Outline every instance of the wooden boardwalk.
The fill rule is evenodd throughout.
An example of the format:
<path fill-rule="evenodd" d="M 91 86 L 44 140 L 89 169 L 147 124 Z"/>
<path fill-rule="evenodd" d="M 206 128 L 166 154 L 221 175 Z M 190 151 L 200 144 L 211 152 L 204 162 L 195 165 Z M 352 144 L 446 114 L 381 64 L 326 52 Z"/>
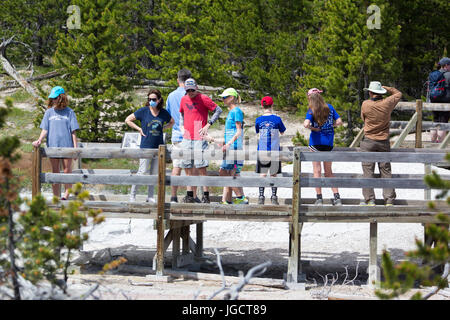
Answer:
<path fill-rule="evenodd" d="M 315 222 L 370 223 L 370 235 L 369 284 L 379 280 L 380 273 L 377 264 L 377 223 L 437 223 L 436 214 L 441 212 L 450 217 L 449 205 L 442 201 L 437 201 L 435 209 L 430 209 L 427 200 L 396 200 L 394 206 L 386 207 L 380 202 L 374 207 L 359 206 L 359 199 L 343 199 L 343 206 L 336 207 L 329 205 L 318 207 L 313 205 L 314 199 L 302 198 L 301 189 L 307 187 L 317 187 L 361 188 L 365 187 L 382 188 L 423 189 L 428 196 L 430 191 L 423 181 L 423 176 L 429 172 L 430 164 L 443 164 L 447 150 L 395 149 L 388 153 L 378 153 L 362 152 L 357 148 L 340 148 L 331 152 L 310 152 L 308 148 L 284 149 L 275 155 L 285 162 L 294 162 L 293 174 L 286 173 L 275 178 L 261 178 L 251 173 L 242 173 L 242 177 L 217 177 L 217 173 L 202 177 L 172 177 L 168 175 L 166 158 L 180 158 L 192 156 L 177 150 L 168 153 L 165 146 L 160 146 L 159 150 L 123 149 L 112 147 L 67 148 L 35 148 L 33 160 L 33 195 L 39 194 L 42 183 L 71 183 L 125 185 L 145 185 L 152 184 L 158 186 L 158 200 L 156 204 L 95 199 L 86 202 L 84 207 L 102 209 L 106 217 L 154 219 L 157 231 L 157 253 L 154 260 L 154 267 L 157 275 L 164 275 L 164 254 L 172 242 L 172 267 L 176 269 L 192 262 L 195 256 L 201 258 L 203 249 L 203 222 L 208 220 L 231 221 L 284 222 L 289 224 L 290 249 L 286 281 L 290 283 L 298 283 L 301 272 L 301 231 L 304 223 Z M 167 202 L 165 188 L 172 185 L 185 186 L 189 185 L 260 187 L 258 186 L 292 188 L 292 198 L 282 200 L 278 206 L 268 205 L 222 205 L 217 203 L 205 204 L 172 204 Z M 307 161 L 360 162 L 385 162 L 418 163 L 424 164 L 424 175 L 394 174 L 391 179 L 371 178 L 363 178 L 358 174 L 352 173 L 338 174 L 332 178 L 315 178 L 309 173 L 301 172 L 302 163 Z M 41 173 L 42 157 L 81 158 L 123 158 L 134 159 L 159 157 L 159 174 L 154 176 L 138 176 L 127 170 L 92 170 L 80 169 L 71 174 Z M 238 155 L 251 160 L 256 153 L 249 150 L 241 152 L 230 152 L 224 155 L 216 152 L 201 155 L 211 160 L 224 158 L 233 159 Z M 190 225 L 196 225 L 196 239 L 190 239 Z M 450 176 L 443 176 L 447 180 Z"/>

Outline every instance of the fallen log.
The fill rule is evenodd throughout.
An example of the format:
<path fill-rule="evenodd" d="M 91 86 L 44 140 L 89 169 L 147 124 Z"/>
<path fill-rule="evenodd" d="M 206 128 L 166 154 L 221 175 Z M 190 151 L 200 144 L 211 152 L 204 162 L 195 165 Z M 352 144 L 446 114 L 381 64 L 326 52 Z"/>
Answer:
<path fill-rule="evenodd" d="M 28 83 L 34 81 L 40 81 L 49 79 L 57 77 L 62 75 L 59 71 L 55 70 L 48 73 L 25 79 Z M 4 90 L 11 89 L 20 88 L 21 86 L 18 82 L 14 80 L 9 80 L 11 81 L 0 81 L 0 90 Z"/>
<path fill-rule="evenodd" d="M 195 272 L 184 271 L 180 270 L 176 270 L 164 269 L 164 276 L 168 276 L 172 278 L 181 278 L 195 280 L 215 281 L 222 282 L 223 278 L 220 274 L 215 274 Z M 286 281 L 281 279 L 261 278 L 251 278 L 248 285 L 253 285 L 276 288 L 282 289 L 286 289 Z M 153 279 L 154 274 L 157 272 L 150 267 L 146 267 L 130 265 L 125 265 L 118 266 L 118 270 L 122 272 L 128 272 L 136 274 L 144 274 Z M 229 276 L 225 276 L 225 281 L 229 284 L 235 284 L 241 281 L 240 277 Z"/>
<path fill-rule="evenodd" d="M 222 275 L 218 274 L 203 273 L 197 272 L 182 271 L 170 270 L 165 269 L 164 274 L 177 278 L 182 278 L 195 280 L 218 281 L 223 281 Z M 254 285 L 284 289 L 286 289 L 286 284 L 285 280 L 266 278 L 251 278 L 249 281 L 249 285 Z M 226 283 L 238 283 L 241 281 L 241 277 L 228 276 L 224 276 Z"/>

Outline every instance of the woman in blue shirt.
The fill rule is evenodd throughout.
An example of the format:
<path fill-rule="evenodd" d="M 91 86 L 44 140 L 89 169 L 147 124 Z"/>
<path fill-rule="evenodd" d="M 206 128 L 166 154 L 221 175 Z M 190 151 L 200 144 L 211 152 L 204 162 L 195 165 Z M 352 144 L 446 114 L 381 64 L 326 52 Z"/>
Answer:
<path fill-rule="evenodd" d="M 48 108 L 45 113 L 40 126 L 42 130 L 39 138 L 31 144 L 35 147 L 39 147 L 46 136 L 46 143 L 48 148 L 77 148 L 77 139 L 76 132 L 79 128 L 76 116 L 73 110 L 68 107 L 69 102 L 64 90 L 61 86 L 57 86 L 51 89 L 48 102 Z M 60 164 L 62 164 L 64 173 L 72 173 L 72 159 L 64 158 L 65 159 L 55 158 L 50 158 L 53 173 L 60 173 Z M 61 193 L 60 184 L 52 184 L 53 196 L 59 197 Z M 61 200 L 67 200 L 69 196 L 69 189 L 73 186 L 70 184 L 65 184 L 65 193 Z"/>
<path fill-rule="evenodd" d="M 223 152 L 230 150 L 243 150 L 243 131 L 244 115 L 241 109 L 236 104 L 241 102 L 238 92 L 232 88 L 228 88 L 220 95 L 223 99 L 224 103 L 230 110 L 227 116 L 225 124 L 225 132 L 224 136 L 225 140 L 223 147 Z M 234 201 L 235 204 L 249 204 L 248 198 L 244 197 L 243 187 L 224 187 L 222 200 L 222 204 L 232 204 L 232 191 L 234 191 L 237 197 Z M 239 176 L 243 164 L 243 160 L 224 160 L 219 171 L 220 176 Z"/>
<path fill-rule="evenodd" d="M 330 151 L 333 149 L 334 141 L 334 127 L 342 125 L 342 120 L 331 104 L 326 104 L 320 93 L 324 92 L 316 88 L 308 90 L 309 111 L 308 109 L 304 123 L 304 127 L 311 130 L 309 143 L 309 147 L 313 152 L 322 151 Z M 325 177 L 333 177 L 332 166 L 332 162 L 323 162 Z M 321 177 L 321 162 L 313 162 L 313 176 L 317 178 Z M 332 188 L 334 195 L 332 202 L 333 205 L 342 205 L 339 193 L 338 188 Z M 316 188 L 317 199 L 314 205 L 323 205 L 322 188 Z"/>
<path fill-rule="evenodd" d="M 140 148 L 155 149 L 164 144 L 163 134 L 163 130 L 172 127 L 174 123 L 174 119 L 172 118 L 167 110 L 163 108 L 164 102 L 160 90 L 154 89 L 149 92 L 146 106 L 129 115 L 125 120 L 126 124 L 138 131 L 141 135 L 141 141 Z M 158 160 L 156 156 L 151 159 L 140 159 L 140 164 L 137 174 L 139 175 L 151 173 L 153 175 L 157 175 L 158 165 Z M 148 185 L 148 194 L 146 202 L 155 203 L 154 196 L 154 185 Z M 136 199 L 136 185 L 131 185 L 130 202 L 134 202 Z M 141 121 L 141 127 L 138 126 L 133 122 L 137 120 Z"/>

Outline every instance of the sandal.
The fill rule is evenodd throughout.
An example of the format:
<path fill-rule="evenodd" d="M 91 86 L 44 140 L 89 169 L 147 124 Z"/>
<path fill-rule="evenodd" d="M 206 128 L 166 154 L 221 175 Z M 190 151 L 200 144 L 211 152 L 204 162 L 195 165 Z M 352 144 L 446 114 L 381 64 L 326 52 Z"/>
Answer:
<path fill-rule="evenodd" d="M 61 197 L 62 202 L 63 201 L 68 200 L 64 197 Z"/>

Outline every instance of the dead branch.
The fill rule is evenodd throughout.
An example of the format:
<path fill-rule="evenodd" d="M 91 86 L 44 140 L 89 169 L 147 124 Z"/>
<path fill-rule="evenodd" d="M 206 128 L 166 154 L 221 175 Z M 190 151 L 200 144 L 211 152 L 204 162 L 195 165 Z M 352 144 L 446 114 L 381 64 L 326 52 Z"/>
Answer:
<path fill-rule="evenodd" d="M 14 36 L 13 36 L 0 44 L 0 62 L 4 70 L 15 80 L 30 94 L 37 100 L 41 99 L 40 98 L 35 87 L 26 81 L 16 70 L 14 66 L 10 63 L 6 57 L 6 50 L 7 46 L 13 42 Z"/>
<path fill-rule="evenodd" d="M 215 297 L 220 293 L 224 291 L 229 291 L 224 296 L 224 300 L 237 300 L 239 292 L 248 284 L 253 277 L 257 277 L 264 273 L 267 269 L 272 263 L 271 261 L 268 261 L 252 268 L 248 271 L 246 277 L 242 276 L 242 272 L 240 270 L 240 282 L 234 286 L 229 289 L 226 285 L 226 279 L 221 262 L 219 251 L 216 249 L 214 249 L 217 257 L 217 266 L 219 267 L 222 283 L 222 287 L 212 294 L 207 300 L 211 300 Z M 194 293 L 194 299 L 197 299 L 200 293 L 200 289 Z"/>
<path fill-rule="evenodd" d="M 129 279 L 128 281 L 130 285 L 135 286 L 153 286 L 153 283 L 149 282 L 135 282 Z"/>
<path fill-rule="evenodd" d="M 336 276 L 335 278 L 334 274 L 329 273 L 324 276 L 319 273 L 315 271 L 322 279 L 323 281 L 323 285 L 322 289 L 318 290 L 311 290 L 311 296 L 316 299 L 327 299 L 333 287 L 338 280 L 339 276 L 336 271 Z M 328 276 L 330 275 L 333 277 L 329 280 Z M 331 279 L 331 283 L 328 287 L 328 284 Z"/>
<path fill-rule="evenodd" d="M 34 77 L 30 77 L 25 79 L 28 83 L 35 81 L 39 81 L 46 80 L 57 77 L 62 75 L 59 71 L 55 70 L 45 74 L 39 75 Z M 19 88 L 22 86 L 16 81 L 14 80 L 6 81 L 7 80 L 0 82 L 0 90 L 4 90 L 11 89 Z"/>
<path fill-rule="evenodd" d="M 230 289 L 230 293 L 227 293 L 224 297 L 225 300 L 237 300 L 239 292 L 243 289 L 245 285 L 247 285 L 252 277 L 257 277 L 263 274 L 272 263 L 271 261 L 267 261 L 267 262 L 261 264 L 254 267 L 249 270 L 246 276 L 242 278 L 241 282 L 231 288 Z"/>
<path fill-rule="evenodd" d="M 427 300 L 428 299 L 439 292 L 440 290 L 440 288 L 439 287 L 435 287 L 427 294 L 422 298 L 425 300 Z M 441 277 L 444 279 L 448 279 L 449 275 L 450 263 L 448 262 L 445 264 L 444 271 Z"/>
<path fill-rule="evenodd" d="M 214 248 L 217 258 L 217 264 L 219 268 L 222 279 L 222 287 L 211 295 L 208 299 L 209 300 L 211 300 L 220 293 L 225 290 L 226 290 L 226 282 L 224 273 L 223 268 L 221 262 L 220 255 L 219 251 L 215 248 Z"/>
<path fill-rule="evenodd" d="M 354 285 L 354 282 L 358 276 L 359 262 L 358 260 L 356 268 L 356 272 L 355 277 L 351 280 L 347 281 L 348 275 L 348 271 L 347 266 L 345 267 L 346 273 L 345 279 L 344 280 L 342 284 L 343 285 L 347 285 L 351 284 Z"/>

